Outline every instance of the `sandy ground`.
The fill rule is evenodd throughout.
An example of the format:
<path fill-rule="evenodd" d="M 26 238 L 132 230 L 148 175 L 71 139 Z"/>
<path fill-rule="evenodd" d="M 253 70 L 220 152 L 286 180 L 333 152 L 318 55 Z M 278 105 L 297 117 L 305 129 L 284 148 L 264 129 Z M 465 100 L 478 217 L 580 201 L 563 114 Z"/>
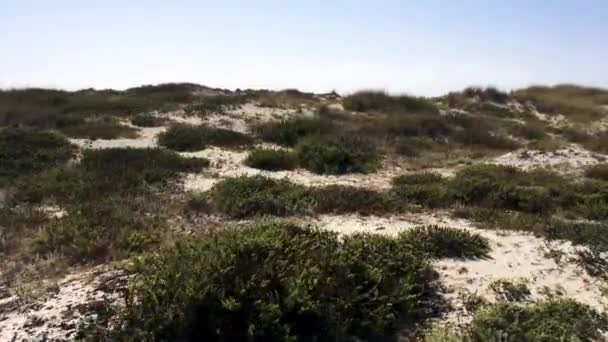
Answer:
<path fill-rule="evenodd" d="M 203 157 L 211 160 L 211 167 L 203 173 L 187 175 L 184 180 L 185 190 L 190 191 L 203 192 L 208 190 L 217 182 L 224 178 L 231 177 L 260 175 L 276 179 L 288 179 L 294 183 L 311 186 L 319 186 L 332 184 L 345 185 L 378 189 L 385 189 L 390 187 L 392 178 L 406 171 L 397 165 L 389 166 L 373 174 L 353 174 L 337 176 L 329 175 L 318 175 L 303 169 L 299 169 L 291 171 L 282 171 L 274 172 L 255 169 L 246 166 L 242 163 L 247 156 L 247 152 L 232 151 L 213 147 L 197 152 L 185 152 L 180 154 L 187 157 Z M 278 148 L 275 146 L 265 144 L 259 147 Z"/>
<path fill-rule="evenodd" d="M 500 279 L 528 279 L 531 293 L 529 300 L 534 301 L 545 298 L 557 292 L 603 311 L 608 309 L 608 298 L 604 297 L 600 291 L 601 283 L 587 275 L 585 271 L 571 261 L 576 248 L 565 242 L 549 243 L 545 240 L 526 233 L 483 230 L 475 228 L 469 221 L 462 219 L 453 219 L 443 212 L 435 212 L 383 217 L 377 216 L 341 215 L 324 215 L 312 220 L 305 221 L 322 228 L 345 234 L 362 232 L 394 235 L 417 226 L 434 225 L 468 230 L 480 234 L 489 240 L 491 247 L 488 257 L 476 260 L 446 259 L 435 261 L 434 266 L 439 274 L 444 296 L 453 308 L 442 320 L 452 324 L 465 323 L 470 320 L 472 314 L 465 309 L 464 302 L 467 295 L 474 294 L 483 298 L 488 303 L 497 302 L 497 295 L 489 287 L 490 282 Z M 563 254 L 559 264 L 547 255 L 548 250 L 559 251 Z"/>
<path fill-rule="evenodd" d="M 10 295 L 0 299 L 0 341 L 63 341 L 73 340 L 79 324 L 85 320 L 96 318 L 95 309 L 100 306 L 106 301 L 115 301 L 118 296 L 114 293 L 106 293 L 102 287 L 118 283 L 124 283 L 126 279 L 121 271 L 109 269 L 106 265 L 94 268 L 74 272 L 58 282 L 56 290 L 44 297 L 25 304 L 17 295 Z"/>
<path fill-rule="evenodd" d="M 577 145 L 572 145 L 566 148 L 554 151 L 522 150 L 515 151 L 499 156 L 489 162 L 500 165 L 512 166 L 527 170 L 538 168 L 545 168 L 562 173 L 577 173 L 583 171 L 586 166 L 592 165 L 605 162 L 608 156 L 591 152 Z"/>

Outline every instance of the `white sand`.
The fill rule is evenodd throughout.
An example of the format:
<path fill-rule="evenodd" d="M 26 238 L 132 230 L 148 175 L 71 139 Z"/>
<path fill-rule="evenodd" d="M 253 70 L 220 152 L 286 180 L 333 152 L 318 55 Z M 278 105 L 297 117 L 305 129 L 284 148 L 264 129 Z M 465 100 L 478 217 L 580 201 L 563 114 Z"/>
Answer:
<path fill-rule="evenodd" d="M 576 173 L 581 171 L 587 166 L 597 164 L 605 161 L 607 156 L 591 152 L 577 145 L 572 145 L 567 148 L 554 151 L 520 150 L 507 153 L 491 160 L 490 163 L 501 165 L 512 166 L 526 170 L 537 168 L 545 168 L 562 173 Z"/>
<path fill-rule="evenodd" d="M 116 300 L 116 294 L 108 295 L 99 289 L 99 285 L 123 275 L 120 271 L 112 270 L 102 266 L 91 269 L 73 272 L 58 283 L 59 290 L 33 302 L 26 305 L 13 305 L 19 301 L 16 296 L 0 299 L 0 341 L 42 340 L 46 339 L 54 341 L 72 340 L 80 322 L 84 319 L 94 317 L 93 310 L 86 306 L 102 301 L 104 297 L 111 301 Z M 8 307 L 8 310 L 1 310 Z"/>
<path fill-rule="evenodd" d="M 395 235 L 402 231 L 423 225 L 435 225 L 468 230 L 480 234 L 489 240 L 491 248 L 488 258 L 473 260 L 447 259 L 435 261 L 434 266 L 440 276 L 440 280 L 445 290 L 444 296 L 454 308 L 444 320 L 451 323 L 460 323 L 468 321 L 471 317 L 471 313 L 467 312 L 463 306 L 461 294 L 473 293 L 480 296 L 489 302 L 496 302 L 496 295 L 487 287 L 492 281 L 500 279 L 524 278 L 530 281 L 531 301 L 545 298 L 542 288 L 547 287 L 553 290 L 560 288 L 564 295 L 601 310 L 608 309 L 608 298 L 602 296 L 600 289 L 601 283 L 587 275 L 585 271 L 570 261 L 576 249 L 567 242 L 555 242 L 550 245 L 545 240 L 526 233 L 483 230 L 475 228 L 468 220 L 451 218 L 443 211 L 433 213 L 410 214 L 395 216 L 323 215 L 315 219 L 306 221 L 319 227 L 345 234 L 361 232 Z M 552 249 L 564 253 L 559 265 L 552 259 L 545 256 L 549 245 Z"/>

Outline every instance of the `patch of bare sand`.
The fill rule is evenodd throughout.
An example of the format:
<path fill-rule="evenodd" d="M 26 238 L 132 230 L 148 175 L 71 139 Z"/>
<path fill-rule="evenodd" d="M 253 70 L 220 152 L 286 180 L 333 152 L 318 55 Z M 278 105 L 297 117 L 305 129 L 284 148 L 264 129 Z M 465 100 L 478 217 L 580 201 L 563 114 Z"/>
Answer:
<path fill-rule="evenodd" d="M 188 174 L 184 180 L 185 190 L 200 192 L 207 191 L 217 182 L 224 178 L 243 176 L 252 176 L 259 175 L 276 179 L 287 179 L 295 183 L 310 186 L 337 185 L 344 185 L 377 189 L 386 189 L 390 187 L 392 178 L 403 173 L 404 169 L 397 165 L 388 165 L 377 172 L 372 174 L 323 175 L 318 175 L 303 169 L 299 169 L 291 171 L 280 171 L 272 172 L 252 168 L 242 164 L 249 152 L 243 151 L 231 151 L 215 147 L 211 147 L 199 152 L 185 152 L 180 154 L 186 157 L 202 157 L 211 160 L 211 167 L 202 173 L 196 174 Z M 273 145 L 265 144 L 259 146 L 274 148 L 279 148 Z"/>
<path fill-rule="evenodd" d="M 36 340 L 67 341 L 74 340 L 79 324 L 85 319 L 92 319 L 96 317 L 95 309 L 106 301 L 113 301 L 117 299 L 117 294 L 104 291 L 104 287 L 124 281 L 125 277 L 122 271 L 108 268 L 106 265 L 94 268 L 75 272 L 67 276 L 59 282 L 55 292 L 24 306 L 16 295 L 0 299 L 0 341 L 32 341 Z"/>
<path fill-rule="evenodd" d="M 471 313 L 466 310 L 464 303 L 469 294 L 480 296 L 488 302 L 496 302 L 496 294 L 489 289 L 489 284 L 498 279 L 524 278 L 528 280 L 531 293 L 530 300 L 533 301 L 545 298 L 549 295 L 547 289 L 554 293 L 559 291 L 564 297 L 569 297 L 603 311 L 608 308 L 608 299 L 601 294 L 601 282 L 587 275 L 581 268 L 571 261 L 577 249 L 567 242 L 554 242 L 550 244 L 545 240 L 526 233 L 484 230 L 475 228 L 468 220 L 451 218 L 446 212 L 407 214 L 394 216 L 323 215 L 315 219 L 305 221 L 315 226 L 345 234 L 349 234 L 361 232 L 394 235 L 417 226 L 426 225 L 435 225 L 468 230 L 486 237 L 490 241 L 491 251 L 487 258 L 473 260 L 455 259 L 444 259 L 433 262 L 439 275 L 445 297 L 453 308 L 444 317 L 445 322 L 452 324 L 466 323 L 471 317 Z M 550 250 L 562 254 L 559 264 L 546 254 Z"/>
<path fill-rule="evenodd" d="M 591 152 L 577 145 L 572 145 L 567 148 L 552 151 L 526 150 L 519 150 L 507 153 L 491 160 L 490 163 L 499 165 L 512 166 L 525 170 L 529 170 L 537 168 L 544 168 L 563 173 L 577 173 L 583 170 L 587 166 L 603 162 L 606 160 L 607 156 Z"/>
<path fill-rule="evenodd" d="M 157 146 L 157 136 L 166 130 L 166 127 L 155 127 L 143 128 L 137 127 L 138 131 L 138 136 L 134 138 L 104 139 L 98 139 L 94 140 L 88 139 L 68 139 L 74 144 L 82 148 L 89 149 L 123 148 L 129 147 L 134 148 L 151 148 Z"/>

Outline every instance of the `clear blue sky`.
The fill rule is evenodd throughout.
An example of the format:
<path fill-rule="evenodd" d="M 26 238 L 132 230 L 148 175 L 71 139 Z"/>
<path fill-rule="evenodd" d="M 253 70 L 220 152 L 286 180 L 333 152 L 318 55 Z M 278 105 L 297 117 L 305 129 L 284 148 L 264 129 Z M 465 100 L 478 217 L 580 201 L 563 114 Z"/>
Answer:
<path fill-rule="evenodd" d="M 282 1 L 106 0 L 102 1 L 42 0 L 0 0 L 0 87 L 25 86 L 48 86 L 72 89 L 85 87 L 122 88 L 148 83 L 187 81 L 225 88 L 296 88 L 313 91 L 337 90 L 343 92 L 371 88 L 425 95 L 435 95 L 473 85 L 493 85 L 508 89 L 533 84 L 550 84 L 566 82 L 608 87 L 608 0 L 477 0 L 381 1 L 335 0 Z"/>

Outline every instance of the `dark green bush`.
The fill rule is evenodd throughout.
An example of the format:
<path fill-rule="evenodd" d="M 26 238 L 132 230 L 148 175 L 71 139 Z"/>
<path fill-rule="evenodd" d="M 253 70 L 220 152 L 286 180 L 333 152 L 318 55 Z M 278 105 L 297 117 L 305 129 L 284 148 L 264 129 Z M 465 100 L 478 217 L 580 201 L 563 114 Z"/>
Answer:
<path fill-rule="evenodd" d="M 429 267 L 426 259 L 408 245 L 387 237 L 360 235 L 345 237 L 342 241 L 333 233 L 309 230 L 286 224 L 267 224 L 239 230 L 228 229 L 202 240 L 180 243 L 176 247 L 164 250 L 158 257 L 140 264 L 140 276 L 133 280 L 133 286 L 129 298 L 135 299 L 127 308 L 127 312 L 116 338 L 120 340 L 170 340 L 191 341 L 198 340 L 231 341 L 347 340 L 389 338 L 404 321 L 411 322 L 421 318 L 429 297 Z"/>
<path fill-rule="evenodd" d="M 93 150 L 85 151 L 81 163 L 82 167 L 87 171 L 93 173 L 98 180 L 106 181 L 110 184 L 135 184 L 143 182 L 148 183 L 157 183 L 176 176 L 180 172 L 197 172 L 209 165 L 208 160 L 199 158 L 184 158 L 171 151 L 157 148 L 140 149 L 130 148 L 113 148 L 111 149 Z"/>
<path fill-rule="evenodd" d="M 121 259 L 132 254 L 141 252 L 147 248 L 158 243 L 160 239 L 159 231 L 164 223 L 158 216 L 156 209 L 158 204 L 153 205 L 158 199 L 153 200 L 151 196 L 126 196 L 108 195 L 95 200 L 68 205 L 69 215 L 56 220 L 52 220 L 37 233 L 33 242 L 34 250 L 38 253 L 46 254 L 51 253 L 60 253 L 74 263 L 99 262 L 109 258 Z"/>
<path fill-rule="evenodd" d="M 502 104 L 508 102 L 510 98 L 509 94 L 501 91 L 494 87 L 488 87 L 484 88 L 478 87 L 469 87 L 465 89 L 464 88 L 463 93 L 466 97 L 475 98 L 475 97 L 482 101 L 489 101 L 498 103 Z"/>
<path fill-rule="evenodd" d="M 245 103 L 254 97 L 248 95 L 217 95 L 213 96 L 206 96 L 201 98 L 196 102 L 189 104 L 185 107 L 185 112 L 189 114 L 207 115 L 213 113 L 222 113 L 225 109 L 234 108 Z"/>
<path fill-rule="evenodd" d="M 431 141 L 425 139 L 417 138 L 398 138 L 393 144 L 395 153 L 402 156 L 407 157 L 413 158 L 418 157 L 426 150 L 430 150 L 437 144 Z"/>
<path fill-rule="evenodd" d="M 104 117 L 97 119 L 93 119 L 72 125 L 63 126 L 58 128 L 61 132 L 68 136 L 73 138 L 92 139 L 106 139 L 129 138 L 133 138 L 137 137 L 137 130 L 131 127 L 123 125 L 114 118 L 110 117 Z"/>
<path fill-rule="evenodd" d="M 283 150 L 263 149 L 255 149 L 250 151 L 244 162 L 247 166 L 259 169 L 272 171 L 287 170 L 292 170 L 298 167 L 298 159 L 295 153 Z"/>
<path fill-rule="evenodd" d="M 256 132 L 262 140 L 286 146 L 293 146 L 297 144 L 299 140 L 306 136 L 327 134 L 332 132 L 336 129 L 330 121 L 322 118 L 294 118 L 285 121 L 264 123 L 256 127 Z"/>
<path fill-rule="evenodd" d="M 596 179 L 604 181 L 608 181 L 608 164 L 598 164 L 586 168 L 584 173 L 585 177 L 593 179 Z"/>
<path fill-rule="evenodd" d="M 159 148 L 145 149 L 123 148 L 102 149 L 85 151 L 81 163 L 68 168 L 53 169 L 16 184 L 15 201 L 39 202 L 45 199 L 53 199 L 62 203 L 69 203 L 92 200 L 108 194 L 125 193 L 143 186 L 155 184 L 162 184 L 176 177 L 182 172 L 196 172 L 209 165 L 208 160 L 195 158 L 184 158 L 173 152 Z"/>
<path fill-rule="evenodd" d="M 26 176 L 66 163 L 73 155 L 75 151 L 75 147 L 64 138 L 55 134 L 47 132 L 28 129 L 6 128 L 8 129 L 0 129 L 0 185 L 6 182 L 10 182 L 20 176 Z"/>
<path fill-rule="evenodd" d="M 131 118 L 131 124 L 141 127 L 159 127 L 165 125 L 166 119 L 159 117 L 153 115 L 149 113 L 140 113 Z"/>
<path fill-rule="evenodd" d="M 513 341 L 545 341 L 549 342 L 572 341 L 598 341 L 602 339 L 601 331 L 608 331 L 608 319 L 605 314 L 601 314 L 588 306 L 569 299 L 562 299 L 542 302 L 527 306 L 510 303 L 497 304 L 481 311 L 474 318 L 470 327 L 472 340 L 481 342 L 498 340 Z"/>
<path fill-rule="evenodd" d="M 431 102 L 426 99 L 406 95 L 396 96 L 391 96 L 383 92 L 373 91 L 362 91 L 348 96 L 343 99 L 343 105 L 345 109 L 360 112 L 374 111 L 397 112 L 408 112 L 410 113 L 423 112 L 435 114 L 439 111 Z"/>
<path fill-rule="evenodd" d="M 310 194 L 310 190 L 303 186 L 296 185 L 285 180 L 275 180 L 260 176 L 248 177 L 242 176 L 237 178 L 229 178 L 220 182 L 213 187 L 210 194 L 211 201 L 214 209 L 235 218 L 266 215 L 283 216 L 309 212 L 314 204 Z"/>
<path fill-rule="evenodd" d="M 300 141 L 296 147 L 296 151 L 301 166 L 313 172 L 320 174 L 366 173 L 374 171 L 378 164 L 380 158 L 379 153 L 371 142 L 355 137 L 348 137 L 344 136 L 335 138 L 316 136 L 311 136 Z"/>
<path fill-rule="evenodd" d="M 311 193 L 315 203 L 314 210 L 318 213 L 332 213 L 336 214 L 351 213 L 356 213 L 369 215 L 374 214 L 381 214 L 394 209 L 393 204 L 388 196 L 383 193 L 368 189 L 348 186 L 336 185 L 331 185 L 323 187 L 317 188 Z"/>
<path fill-rule="evenodd" d="M 490 250 L 489 241 L 478 234 L 463 230 L 451 228 L 434 226 L 428 226 L 426 227 L 421 227 L 401 233 L 399 239 L 416 247 L 417 249 L 426 253 L 433 258 L 478 258 L 487 256 Z"/>
<path fill-rule="evenodd" d="M 489 165 L 476 165 L 460 171 L 449 183 L 449 191 L 455 199 L 467 205 L 478 205 L 482 206 L 515 210 L 533 213 L 544 214 L 553 211 L 561 202 L 568 203 L 572 201 L 566 189 L 569 183 L 557 175 L 544 171 L 538 171 L 524 172 L 512 167 Z"/>
<path fill-rule="evenodd" d="M 372 214 L 390 211 L 395 208 L 394 204 L 386 194 L 367 189 L 335 185 L 311 188 L 294 184 L 285 180 L 276 180 L 260 176 L 248 177 L 243 176 L 236 178 L 229 178 L 215 185 L 210 192 L 210 199 L 212 208 L 231 217 L 239 218 L 264 215 L 284 216 L 317 213 L 351 213 Z"/>
<path fill-rule="evenodd" d="M 252 138 L 242 133 L 237 132 L 225 129 L 215 128 L 204 126 L 195 126 L 184 124 L 175 124 L 170 127 L 158 137 L 158 144 L 177 151 L 196 151 L 204 149 L 209 146 L 216 146 L 233 148 L 246 146 L 252 144 Z"/>
<path fill-rule="evenodd" d="M 421 173 L 419 174 L 414 174 L 399 176 L 393 179 L 391 191 L 392 195 L 399 201 L 405 203 L 411 203 L 429 207 L 436 207 L 449 205 L 452 201 L 447 190 L 447 181 L 441 175 L 430 173 Z"/>

